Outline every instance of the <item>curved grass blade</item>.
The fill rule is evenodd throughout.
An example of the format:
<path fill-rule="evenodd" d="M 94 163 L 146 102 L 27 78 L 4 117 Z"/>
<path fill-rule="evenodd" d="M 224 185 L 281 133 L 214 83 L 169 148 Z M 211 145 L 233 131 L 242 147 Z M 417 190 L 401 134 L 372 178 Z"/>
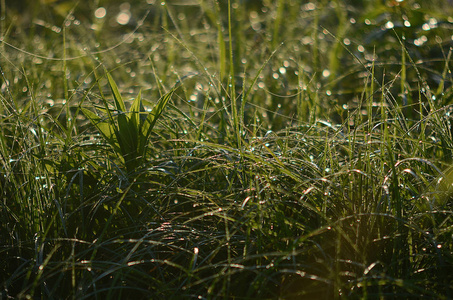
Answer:
<path fill-rule="evenodd" d="M 106 73 L 109 85 L 110 88 L 114 97 L 115 102 L 115 106 L 117 110 L 121 112 L 125 112 L 126 111 L 124 102 L 116 84 L 109 72 L 106 71 Z"/>
<path fill-rule="evenodd" d="M 175 86 L 166 94 L 160 99 L 156 105 L 141 124 L 139 142 L 139 148 L 137 152 L 144 155 L 147 142 L 150 135 L 158 119 L 167 105 L 177 87 Z"/>
<path fill-rule="evenodd" d="M 114 98 L 116 108 L 118 112 L 118 141 L 122 150 L 123 156 L 128 156 L 125 162 L 136 159 L 137 154 L 136 151 L 138 147 L 138 137 L 137 130 L 129 120 L 126 114 L 126 108 L 122 97 L 115 82 L 109 72 L 106 72 L 108 82 Z"/>
<path fill-rule="evenodd" d="M 121 150 L 120 146 L 116 137 L 116 131 L 115 133 L 114 123 L 105 122 L 102 118 L 98 116 L 93 112 L 85 108 L 81 108 L 81 109 L 83 113 L 98 130 L 107 141 L 114 149 L 114 150 L 117 154 L 121 154 Z M 121 155 L 117 155 L 120 156 L 121 158 Z"/>

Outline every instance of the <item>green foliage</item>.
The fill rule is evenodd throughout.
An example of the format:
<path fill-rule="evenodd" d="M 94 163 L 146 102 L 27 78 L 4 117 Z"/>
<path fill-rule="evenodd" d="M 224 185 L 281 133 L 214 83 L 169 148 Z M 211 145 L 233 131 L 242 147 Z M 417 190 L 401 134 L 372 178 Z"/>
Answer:
<path fill-rule="evenodd" d="M 83 6 L 72 1 L 23 0 L 1 3 L 0 58 L 0 271 L 1 294 L 4 298 L 287 299 L 335 299 L 416 298 L 449 299 L 453 297 L 452 122 L 453 79 L 452 74 L 451 8 L 441 1 L 297 1 L 293 0 L 165 1 L 95 1 Z M 115 72 L 97 76 L 98 68 Z"/>
<path fill-rule="evenodd" d="M 114 98 L 115 106 L 113 113 L 109 106 L 107 99 L 102 96 L 102 99 L 107 117 L 100 117 L 86 108 L 82 108 L 82 111 L 85 115 L 103 136 L 125 165 L 128 172 L 133 172 L 141 165 L 145 158 L 146 151 L 146 147 L 150 135 L 157 121 L 163 112 L 169 101 L 175 89 L 173 89 L 162 97 L 155 106 L 151 112 L 146 112 L 143 105 L 140 91 L 134 100 L 129 111 L 127 111 L 124 102 L 116 84 L 110 74 L 107 73 L 108 82 Z M 117 115 L 117 121 L 112 117 Z"/>

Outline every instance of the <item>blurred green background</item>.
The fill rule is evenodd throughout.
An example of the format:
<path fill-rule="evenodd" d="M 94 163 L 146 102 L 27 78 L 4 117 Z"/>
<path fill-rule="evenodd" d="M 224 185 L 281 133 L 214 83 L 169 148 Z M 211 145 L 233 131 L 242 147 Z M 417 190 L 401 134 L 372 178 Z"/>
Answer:
<path fill-rule="evenodd" d="M 439 105 L 446 105 L 451 103 L 451 74 L 445 74 L 445 61 L 453 44 L 453 9 L 448 0 L 417 1 L 413 0 L 346 1 L 244 0 L 232 0 L 234 67 L 238 77 L 236 81 L 238 94 L 243 90 L 242 83 L 248 84 L 274 50 L 279 49 L 261 72 L 257 91 L 253 95 L 247 107 L 256 106 L 267 128 L 281 129 L 299 120 L 307 121 L 319 118 L 343 122 L 350 111 L 359 105 L 364 84 L 370 81 L 367 72 L 374 60 L 374 75 L 380 83 L 393 82 L 389 88 L 406 107 L 406 116 L 412 119 L 421 102 L 427 102 L 420 95 L 420 78 L 430 86 Z M 136 90 L 138 86 L 145 86 L 154 98 L 158 95 L 157 88 L 150 85 L 150 79 L 140 76 L 150 72 L 144 64 L 153 55 L 155 76 L 165 84 L 194 73 L 201 74 L 200 63 L 214 74 L 218 73 L 221 84 L 226 85 L 225 76 L 230 63 L 224 50 L 228 51 L 228 38 L 227 1 L 170 0 L 166 2 L 154 0 L 131 1 L 115 0 L 80 1 L 50 0 L 2 0 L 2 31 L 5 41 L 14 45 L 22 44 L 24 50 L 44 56 L 62 56 L 62 29 L 66 28 L 66 56 L 73 57 L 96 52 L 91 58 L 99 61 L 107 67 L 123 69 L 123 73 L 138 75 L 127 79 L 123 76 L 122 85 Z M 77 61 L 68 61 L 72 74 L 69 84 L 75 87 L 88 70 Z M 185 97 L 199 97 L 194 84 L 188 84 Z M 255 107 L 246 111 L 246 117 L 252 118 Z M 278 114 L 265 114 L 266 109 Z"/>

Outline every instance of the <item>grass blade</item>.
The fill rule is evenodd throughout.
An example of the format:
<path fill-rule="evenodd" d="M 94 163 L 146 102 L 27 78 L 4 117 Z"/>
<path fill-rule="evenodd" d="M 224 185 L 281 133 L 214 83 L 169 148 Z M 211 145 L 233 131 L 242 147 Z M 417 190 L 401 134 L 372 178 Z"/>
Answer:
<path fill-rule="evenodd" d="M 107 141 L 114 149 L 116 153 L 121 153 L 120 145 L 119 144 L 116 138 L 114 124 L 112 124 L 108 122 L 103 121 L 103 119 L 98 116 L 93 112 L 85 108 L 81 108 L 81 109 L 83 113 L 98 130 Z"/>
<path fill-rule="evenodd" d="M 158 119 L 167 105 L 177 87 L 173 87 L 168 93 L 163 96 L 152 110 L 148 115 L 142 124 L 140 132 L 140 136 L 139 141 L 140 141 L 139 148 L 139 153 L 144 154 L 144 150 L 148 139 Z"/>

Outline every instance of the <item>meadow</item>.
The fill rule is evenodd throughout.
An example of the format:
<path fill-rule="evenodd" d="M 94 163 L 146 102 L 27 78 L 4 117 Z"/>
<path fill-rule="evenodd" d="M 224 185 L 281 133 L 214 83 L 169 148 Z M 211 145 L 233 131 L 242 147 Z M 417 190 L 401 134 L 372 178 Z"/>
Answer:
<path fill-rule="evenodd" d="M 0 265 L 1 299 L 451 299 L 453 295 L 453 78 L 451 73 L 453 44 L 453 5 L 447 0 L 362 0 L 222 0 L 120 0 L 71 1 L 67 0 L 0 0 Z"/>

